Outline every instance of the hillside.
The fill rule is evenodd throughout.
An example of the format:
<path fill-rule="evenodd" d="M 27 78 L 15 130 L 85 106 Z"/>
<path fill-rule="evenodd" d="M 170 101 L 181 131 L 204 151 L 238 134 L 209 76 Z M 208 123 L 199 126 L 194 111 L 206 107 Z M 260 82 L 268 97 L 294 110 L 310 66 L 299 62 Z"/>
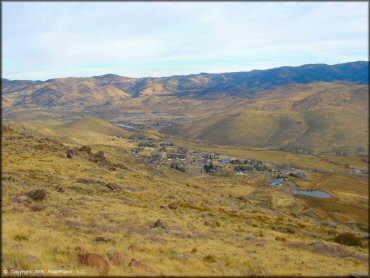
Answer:
<path fill-rule="evenodd" d="M 296 85 L 266 92 L 263 96 L 252 101 L 246 101 L 234 103 L 226 109 L 214 111 L 214 113 L 203 114 L 202 118 L 196 117 L 197 113 L 193 111 L 186 123 L 174 125 L 164 128 L 162 132 L 174 135 L 203 140 L 221 145 L 232 145 L 248 147 L 265 147 L 282 149 L 294 151 L 315 152 L 331 152 L 354 153 L 368 149 L 368 87 L 327 83 L 313 83 L 306 85 Z M 212 103 L 208 102 L 209 108 L 212 108 Z"/>
<path fill-rule="evenodd" d="M 269 185 L 271 177 L 265 172 L 250 173 L 246 176 L 235 175 L 190 174 L 166 167 L 154 168 L 136 158 L 129 150 L 136 147 L 125 144 L 126 138 L 118 145 L 101 134 L 93 133 L 95 125 L 112 130 L 107 123 L 94 119 L 63 125 L 64 130 L 82 129 L 93 137 L 85 140 L 95 143 L 88 146 L 77 145 L 69 146 L 69 135 L 56 140 L 43 134 L 46 130 L 39 130 L 40 135 L 11 123 L 2 126 L 2 157 L 3 161 L 2 178 L 2 236 L 3 271 L 18 273 L 30 269 L 74 271 L 68 275 L 141 275 L 171 276 L 175 275 L 282 276 L 347 275 L 364 275 L 368 270 L 368 242 L 363 238 L 367 231 L 367 177 L 344 174 L 328 174 L 324 172 L 311 172 L 309 180 L 295 180 L 303 188 L 320 188 L 333 194 L 333 200 L 315 200 L 308 198 L 295 197 L 286 189 L 273 188 Z M 348 246 L 335 239 L 345 233 L 355 235 L 356 246 Z M 62 126 L 59 121 L 44 123 L 52 133 Z"/>
<path fill-rule="evenodd" d="M 132 135 L 132 133 L 116 126 L 109 122 L 96 118 L 86 118 L 77 120 L 66 123 L 59 120 L 21 120 L 9 121 L 14 125 L 22 129 L 39 135 L 43 134 L 49 136 L 50 138 L 62 140 L 72 145 L 81 144 L 98 144 L 105 143 L 109 138 L 116 137 L 121 137 L 126 138 Z"/>

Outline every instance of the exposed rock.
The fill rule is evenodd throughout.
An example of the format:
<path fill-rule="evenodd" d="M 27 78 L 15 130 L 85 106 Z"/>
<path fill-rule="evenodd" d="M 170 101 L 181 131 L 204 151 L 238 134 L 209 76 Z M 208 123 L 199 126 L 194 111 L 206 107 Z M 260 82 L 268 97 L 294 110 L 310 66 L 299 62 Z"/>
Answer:
<path fill-rule="evenodd" d="M 152 268 L 146 264 L 142 262 L 139 260 L 133 258 L 128 265 L 128 266 L 133 267 L 138 267 L 146 271 L 150 272 L 154 272 Z"/>
<path fill-rule="evenodd" d="M 91 154 L 92 152 L 91 148 L 85 145 L 79 148 L 80 153 L 81 152 L 84 152 L 88 154 Z"/>
<path fill-rule="evenodd" d="M 328 220 L 330 221 L 328 221 L 321 223 L 325 226 L 332 228 L 337 228 L 338 225 L 339 224 L 334 221 Z"/>
<path fill-rule="evenodd" d="M 173 209 L 177 209 L 177 205 L 173 203 L 172 203 L 168 205 L 168 208 Z"/>
<path fill-rule="evenodd" d="M 170 167 L 177 170 L 182 172 L 186 172 L 186 167 L 184 163 L 173 162 Z"/>
<path fill-rule="evenodd" d="M 33 190 L 27 193 L 27 194 L 32 200 L 36 201 L 40 201 L 45 200 L 47 195 L 47 191 L 44 189 L 35 189 L 37 190 Z"/>
<path fill-rule="evenodd" d="M 107 255 L 109 259 L 113 264 L 118 265 L 123 263 L 125 255 L 123 252 L 119 252 L 115 249 L 111 249 L 107 251 Z"/>
<path fill-rule="evenodd" d="M 116 167 L 122 169 L 126 169 L 128 168 L 124 165 L 126 164 L 121 163 L 117 163 L 113 165 Z"/>
<path fill-rule="evenodd" d="M 72 150 L 67 150 L 67 155 L 66 153 L 67 158 L 71 158 L 69 159 L 73 158 L 74 154 Z"/>
<path fill-rule="evenodd" d="M 32 202 L 32 201 L 28 196 L 24 195 L 20 195 L 16 196 L 13 200 L 13 201 L 24 204 L 28 204 Z"/>
<path fill-rule="evenodd" d="M 151 227 L 152 228 L 157 228 L 168 229 L 168 227 L 162 220 L 158 219 Z"/>
<path fill-rule="evenodd" d="M 109 272 L 109 264 L 104 257 L 98 254 L 92 253 L 88 253 L 84 248 L 80 247 L 76 247 L 75 251 L 76 250 L 78 258 L 80 263 L 97 269 L 100 275 L 107 275 Z"/>
<path fill-rule="evenodd" d="M 300 179 L 307 179 L 307 177 L 305 173 L 301 172 L 290 172 L 289 175 Z"/>
<path fill-rule="evenodd" d="M 120 185 L 119 187 L 118 185 L 111 183 L 107 183 L 103 185 L 107 186 L 106 187 L 114 192 L 121 191 Z"/>
<path fill-rule="evenodd" d="M 106 159 L 103 151 L 98 151 L 98 152 L 94 154 L 90 154 L 89 156 L 89 160 L 99 165 L 100 166 L 107 168 L 109 170 L 116 170 L 116 166 L 110 161 Z"/>
<path fill-rule="evenodd" d="M 40 204 L 30 203 L 31 204 L 27 204 L 27 207 L 31 209 L 33 211 L 41 211 L 45 209 L 45 206 L 44 206 Z"/>
<path fill-rule="evenodd" d="M 66 192 L 65 191 L 64 188 L 60 185 L 58 185 L 54 188 L 56 188 L 57 192 L 62 193 Z"/>
<path fill-rule="evenodd" d="M 103 162 L 105 162 L 106 161 L 105 156 L 103 151 L 98 151 L 97 153 L 93 154 L 90 155 L 90 160 L 96 163 Z"/>
<path fill-rule="evenodd" d="M 245 240 L 254 240 L 257 238 L 253 235 L 251 234 L 247 234 L 249 235 L 245 236 Z"/>

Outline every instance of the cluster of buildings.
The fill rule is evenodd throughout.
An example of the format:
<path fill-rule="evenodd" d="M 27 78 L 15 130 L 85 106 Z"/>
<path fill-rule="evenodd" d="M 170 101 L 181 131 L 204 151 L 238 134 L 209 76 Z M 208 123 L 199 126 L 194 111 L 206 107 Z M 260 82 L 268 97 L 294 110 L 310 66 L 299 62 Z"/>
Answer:
<path fill-rule="evenodd" d="M 151 138 L 145 138 L 137 135 L 130 137 L 129 141 L 137 143 L 137 147 L 131 151 L 137 156 L 135 157 L 146 162 L 154 167 L 158 168 L 165 166 L 175 169 L 182 172 L 188 172 L 196 174 L 205 174 L 233 172 L 239 174 L 244 174 L 251 172 L 271 171 L 262 161 L 258 160 L 234 159 L 210 152 L 204 152 L 179 146 L 174 143 Z"/>

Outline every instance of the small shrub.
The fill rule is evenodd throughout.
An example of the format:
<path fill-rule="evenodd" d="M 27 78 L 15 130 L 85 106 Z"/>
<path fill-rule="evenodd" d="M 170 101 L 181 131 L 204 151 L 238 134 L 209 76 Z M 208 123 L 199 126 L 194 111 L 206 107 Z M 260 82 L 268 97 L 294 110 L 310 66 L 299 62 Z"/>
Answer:
<path fill-rule="evenodd" d="M 349 232 L 346 232 L 339 234 L 335 237 L 334 241 L 340 244 L 350 246 L 362 246 L 362 242 L 360 238 L 359 238 L 354 234 Z"/>
<path fill-rule="evenodd" d="M 27 235 L 21 234 L 17 234 L 14 236 L 14 240 L 17 241 L 28 241 L 29 239 Z"/>
<path fill-rule="evenodd" d="M 204 257 L 203 256 L 203 261 L 211 263 L 215 263 L 216 261 L 212 255 L 208 255 Z"/>
<path fill-rule="evenodd" d="M 46 199 L 47 193 L 45 189 L 35 189 L 37 190 L 33 190 L 27 193 L 27 194 L 32 200 L 37 201 L 41 201 Z"/>

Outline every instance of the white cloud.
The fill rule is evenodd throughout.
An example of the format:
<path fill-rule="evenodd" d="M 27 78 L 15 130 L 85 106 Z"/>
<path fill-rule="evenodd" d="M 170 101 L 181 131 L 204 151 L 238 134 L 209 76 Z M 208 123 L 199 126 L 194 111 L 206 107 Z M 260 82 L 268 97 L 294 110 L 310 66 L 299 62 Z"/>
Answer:
<path fill-rule="evenodd" d="M 242 2 L 179 2 L 175 3 L 163 2 L 146 3 L 124 2 L 63 2 L 29 2 L 3 2 L 3 75 L 8 78 L 21 78 L 44 79 L 70 75 L 83 76 L 102 74 L 109 72 L 130 76 L 157 76 L 207 71 L 218 72 L 248 70 L 257 67 L 272 67 L 282 65 L 294 65 L 319 62 L 334 63 L 345 62 L 349 56 L 361 60 L 367 59 L 367 47 L 368 21 L 367 3 L 333 2 L 304 2 L 300 3 Z"/>

